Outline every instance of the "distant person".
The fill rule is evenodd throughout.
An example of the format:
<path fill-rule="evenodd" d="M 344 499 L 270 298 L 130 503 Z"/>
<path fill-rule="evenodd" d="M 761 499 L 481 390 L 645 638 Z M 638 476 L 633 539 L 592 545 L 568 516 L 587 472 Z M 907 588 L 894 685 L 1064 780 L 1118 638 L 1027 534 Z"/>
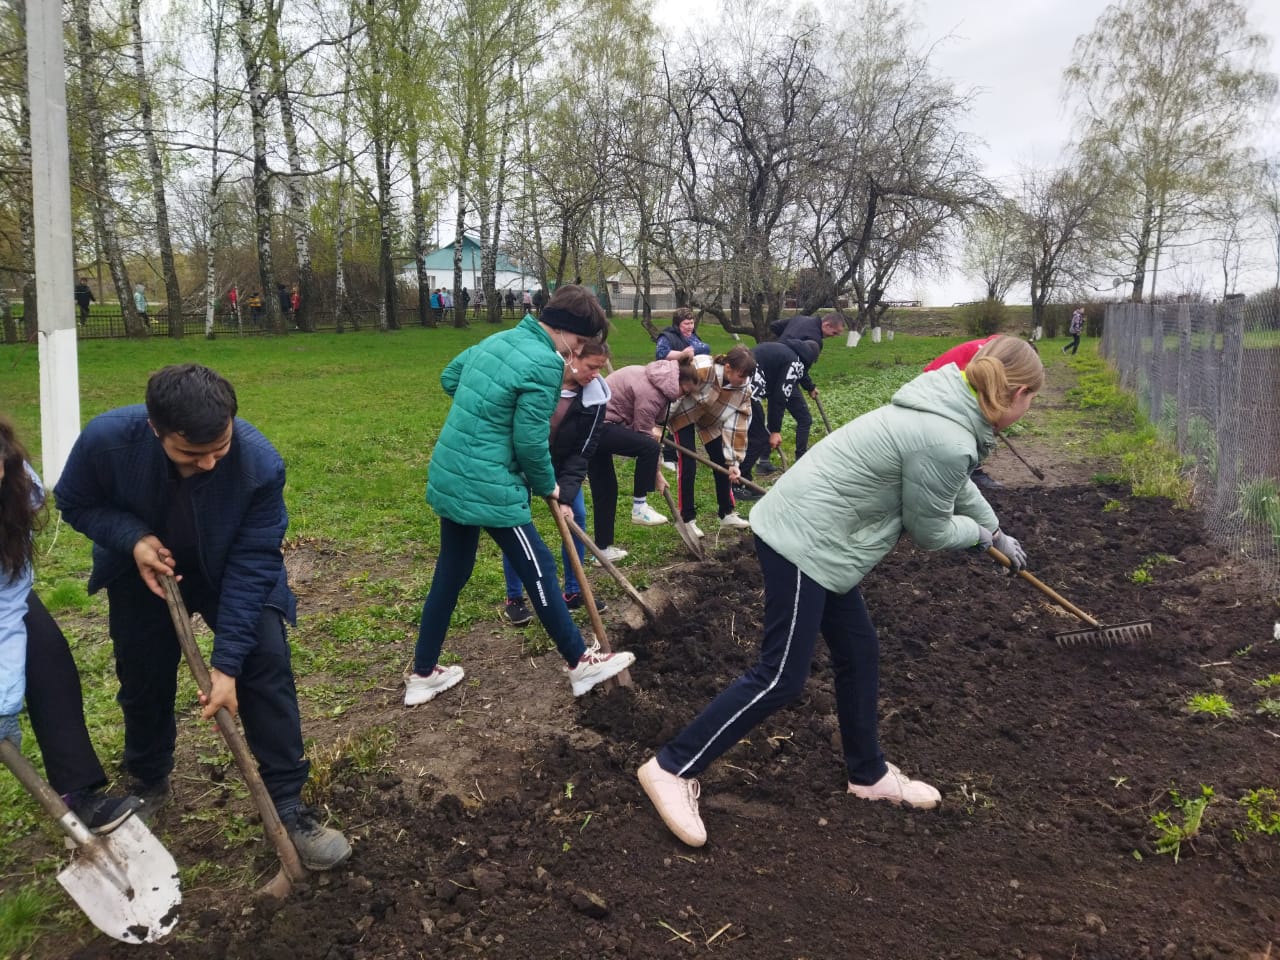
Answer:
<path fill-rule="evenodd" d="M 90 315 L 90 304 L 96 300 L 85 277 L 80 277 L 74 288 L 74 296 L 79 312 L 79 324 L 85 327 Z"/>
<path fill-rule="evenodd" d="M 463 312 L 465 314 L 471 302 L 471 296 L 467 288 L 463 286 L 460 296 Z"/>
<path fill-rule="evenodd" d="M 532 294 L 532 304 L 534 311 L 540 314 L 545 300 L 545 296 L 541 287 L 540 287 Z"/>
<path fill-rule="evenodd" d="M 146 403 L 103 412 L 88 423 L 74 444 L 54 494 L 65 521 L 95 544 L 88 593 L 107 590 L 109 624 L 124 719 L 124 762 L 147 814 L 169 803 L 176 741 L 175 704 L 180 648 L 160 578 L 174 575 L 188 610 L 200 614 L 213 633 L 210 693 L 200 695 L 203 719 L 210 721 L 221 707 L 240 718 L 267 791 L 306 868 L 327 870 L 345 861 L 352 850 L 341 833 L 320 823 L 315 812 L 302 804 L 301 793 L 309 774 L 286 627 L 296 619 L 296 600 L 289 587 L 282 549 L 288 521 L 284 498 L 285 464 L 271 442 L 238 415 L 237 397 L 231 384 L 208 367 L 187 363 L 160 369 L 147 380 Z"/>
<path fill-rule="evenodd" d="M 515 304 L 516 303 L 514 290 L 508 289 L 505 292 L 505 306 L 507 312 L 514 312 Z"/>
<path fill-rule="evenodd" d="M 522 296 L 521 303 L 526 313 L 532 313 L 533 301 L 531 293 L 529 290 L 524 290 Z"/>
<path fill-rule="evenodd" d="M 29 718 L 42 755 L 47 780 L 71 810 L 93 833 L 102 834 L 114 829 L 141 805 L 136 797 L 115 797 L 103 791 L 108 779 L 90 741 L 83 710 L 83 698 L 79 675 L 65 636 L 33 590 L 34 531 L 39 527 L 45 504 L 45 492 L 10 422 L 0 417 L 0 595 L 0 738 L 21 747 L 19 716 L 25 698 Z"/>
<path fill-rule="evenodd" d="M 145 285 L 138 282 L 135 286 L 133 296 L 135 309 L 144 323 L 149 327 L 149 320 L 147 311 L 148 307 L 145 291 Z"/>
<path fill-rule="evenodd" d="M 560 591 L 555 562 L 532 521 L 531 496 L 560 496 L 548 438 L 560 399 L 566 364 L 574 364 L 585 341 L 604 338 L 608 324 L 596 297 L 581 287 L 566 285 L 557 290 L 541 320 L 526 315 L 515 328 L 494 333 L 452 359 L 439 380 L 453 401 L 431 455 L 426 498 L 440 518 L 439 547 L 432 580 L 422 611 L 412 673 L 406 678 L 405 707 L 423 705 L 463 680 L 463 667 L 439 662 L 448 627 L 462 590 L 472 575 L 482 531 L 495 541 L 527 590 L 531 604 L 565 662 L 573 696 L 580 696 L 629 667 L 636 660 L 631 652 L 602 652 L 598 642 L 588 649 Z M 556 502 L 564 516 L 572 516 L 572 504 Z"/>
<path fill-rule="evenodd" d="M 252 325 L 256 328 L 261 328 L 262 324 L 262 319 L 263 301 L 259 292 L 254 289 L 250 294 L 246 302 L 250 309 Z"/>
<path fill-rule="evenodd" d="M 240 312 L 238 288 L 233 283 L 227 291 L 227 298 L 232 314 L 239 323 L 240 320 Z"/>
<path fill-rule="evenodd" d="M 879 640 L 859 585 L 905 533 L 925 551 L 998 548 L 1018 570 L 1027 563 L 1024 548 L 1001 528 L 995 512 L 969 480 L 970 470 L 995 447 L 996 435 L 1024 415 L 1044 383 L 1044 369 L 1031 344 L 1016 338 L 1003 338 L 983 348 L 963 375 L 953 366 L 921 374 L 898 390 L 888 404 L 862 415 L 825 439 L 776 482 L 751 513 L 755 547 L 764 586 L 763 629 L 757 661 L 637 771 L 640 784 L 668 828 L 686 845 L 701 847 L 708 835 L 699 811 L 699 774 L 775 712 L 800 697 L 811 669 L 819 633 L 830 649 L 846 792 L 855 798 L 929 810 L 941 803 L 941 793 L 928 782 L 913 779 L 885 758 L 878 736 Z"/>
<path fill-rule="evenodd" d="M 288 287 L 283 283 L 277 283 L 277 297 L 281 313 L 283 317 L 284 325 L 286 329 L 290 326 L 290 318 L 292 311 L 292 298 Z"/>
<path fill-rule="evenodd" d="M 301 298 L 299 284 L 295 283 L 292 286 L 290 296 L 290 311 L 294 319 L 295 328 L 299 326 L 299 314 L 301 303 Z"/>
<path fill-rule="evenodd" d="M 1066 354 L 1069 348 L 1072 355 L 1076 355 L 1083 330 L 1085 321 L 1083 307 L 1077 307 L 1071 317 L 1068 332 L 1072 339 L 1071 343 L 1066 345 L 1062 349 L 1062 353 Z"/>

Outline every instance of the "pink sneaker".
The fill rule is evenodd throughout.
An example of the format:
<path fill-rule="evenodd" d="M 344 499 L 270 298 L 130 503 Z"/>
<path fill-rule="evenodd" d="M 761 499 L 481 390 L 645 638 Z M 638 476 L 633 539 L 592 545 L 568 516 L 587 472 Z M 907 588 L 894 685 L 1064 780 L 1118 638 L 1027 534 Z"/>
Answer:
<path fill-rule="evenodd" d="M 684 843 L 693 847 L 703 847 L 707 838 L 706 830 L 698 810 L 698 798 L 700 794 L 700 786 L 697 780 L 683 778 L 665 771 L 653 757 L 638 769 L 637 776 L 643 788 L 667 827 Z"/>
<path fill-rule="evenodd" d="M 905 804 L 916 809 L 932 809 L 940 805 L 941 795 L 936 788 L 922 781 L 913 780 L 902 774 L 899 768 L 893 764 L 887 764 L 888 772 L 873 785 L 867 786 L 849 783 L 847 792 L 865 800 L 886 800 L 896 805 Z"/>

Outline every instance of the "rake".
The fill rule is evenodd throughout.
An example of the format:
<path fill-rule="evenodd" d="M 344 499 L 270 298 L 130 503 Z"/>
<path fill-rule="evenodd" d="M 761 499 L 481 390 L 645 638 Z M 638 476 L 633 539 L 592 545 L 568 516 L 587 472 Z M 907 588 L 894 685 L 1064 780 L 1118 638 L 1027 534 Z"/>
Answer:
<path fill-rule="evenodd" d="M 1076 606 L 1027 571 L 1021 569 L 1017 575 L 1030 583 L 1061 607 L 1088 625 L 1088 628 L 1053 634 L 1054 638 L 1061 647 L 1083 644 L 1102 646 L 1137 643 L 1152 638 L 1153 626 L 1150 620 L 1133 621 L 1109 625 L 1105 625 Z M 1003 553 L 994 547 L 989 547 L 986 552 L 1004 566 L 1012 570 L 1012 563 Z"/>

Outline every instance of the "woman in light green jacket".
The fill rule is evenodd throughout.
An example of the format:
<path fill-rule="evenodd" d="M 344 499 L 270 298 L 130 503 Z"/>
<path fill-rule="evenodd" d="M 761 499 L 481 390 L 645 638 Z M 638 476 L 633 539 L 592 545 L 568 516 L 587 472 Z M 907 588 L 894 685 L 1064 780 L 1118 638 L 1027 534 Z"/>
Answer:
<path fill-rule="evenodd" d="M 1042 386 L 1045 372 L 1032 344 L 1017 338 L 1001 337 L 984 347 L 962 373 L 954 364 L 921 375 L 899 390 L 890 403 L 858 418 L 823 439 L 778 480 L 752 511 L 751 519 L 765 590 L 762 645 L 759 660 L 639 770 L 639 780 L 667 826 L 687 845 L 702 846 L 707 835 L 698 811 L 698 774 L 763 719 L 799 696 L 807 679 L 818 632 L 826 639 L 832 654 L 838 717 L 848 776 L 848 792 L 860 798 L 931 809 L 941 801 L 940 793 L 927 783 L 910 779 L 885 760 L 877 738 L 878 639 L 857 585 L 906 532 L 922 548 L 933 550 L 998 547 L 1018 569 L 1026 562 L 1020 543 L 1000 530 L 996 514 L 968 477 L 995 446 L 995 433 L 1021 418 Z"/>

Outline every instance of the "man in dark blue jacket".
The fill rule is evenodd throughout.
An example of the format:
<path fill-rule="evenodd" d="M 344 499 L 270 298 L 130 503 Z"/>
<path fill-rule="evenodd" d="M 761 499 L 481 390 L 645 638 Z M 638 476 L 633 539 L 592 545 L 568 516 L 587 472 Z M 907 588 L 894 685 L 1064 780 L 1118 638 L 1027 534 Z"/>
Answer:
<path fill-rule="evenodd" d="M 214 633 L 210 695 L 200 697 L 207 720 L 222 706 L 239 715 L 264 782 L 305 866 L 318 870 L 336 867 L 351 854 L 343 834 L 319 824 L 299 799 L 309 772 L 284 622 L 296 621 L 296 602 L 287 582 L 281 547 L 288 520 L 283 495 L 286 467 L 273 446 L 252 425 L 236 417 L 237 401 L 232 384 L 207 367 L 188 364 L 161 369 L 148 380 L 145 404 L 118 408 L 95 417 L 76 440 L 54 495 L 66 522 L 93 541 L 93 567 L 88 586 L 90 594 L 105 586 L 125 728 L 125 765 L 148 813 L 168 802 L 176 732 L 174 710 L 180 650 L 159 577 L 176 575 L 187 609 L 200 613 Z"/>

